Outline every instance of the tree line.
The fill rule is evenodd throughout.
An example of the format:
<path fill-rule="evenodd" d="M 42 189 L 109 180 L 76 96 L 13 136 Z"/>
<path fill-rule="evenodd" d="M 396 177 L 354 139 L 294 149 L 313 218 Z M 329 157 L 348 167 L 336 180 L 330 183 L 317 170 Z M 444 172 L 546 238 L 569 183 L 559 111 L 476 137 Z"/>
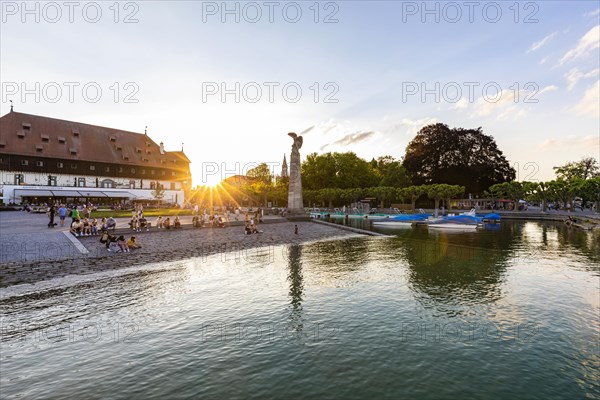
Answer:
<path fill-rule="evenodd" d="M 515 201 L 524 199 L 541 203 L 545 209 L 550 201 L 573 205 L 575 198 L 582 198 L 584 202 L 598 202 L 598 162 L 593 158 L 586 158 L 554 168 L 557 178 L 548 182 L 515 182 L 516 173 L 496 144 L 493 137 L 485 134 L 481 127 L 473 129 L 451 128 L 441 122 L 423 127 L 408 145 L 404 156 L 400 159 L 386 155 L 368 161 L 359 157 L 353 152 L 330 152 L 322 154 L 310 153 L 301 165 L 304 204 L 331 207 L 353 203 L 368 197 L 376 198 L 379 204 L 385 207 L 398 202 L 410 203 L 414 209 L 416 202 L 425 196 L 434 202 L 436 209 L 442 200 L 449 206 L 449 199 L 469 195 L 473 197 L 504 198 Z M 223 195 L 238 203 L 266 204 L 270 202 L 282 206 L 287 205 L 288 178 L 275 177 L 267 164 L 263 163 L 247 173 L 246 180 L 234 188 L 226 187 Z"/>
<path fill-rule="evenodd" d="M 597 160 L 591 157 L 587 157 L 575 162 L 570 162 L 562 166 L 554 167 L 556 180 L 535 182 L 529 181 L 521 182 L 513 181 L 492 185 L 487 192 L 487 195 L 496 198 L 503 198 L 515 201 L 523 199 L 540 204 L 543 211 L 547 211 L 549 203 L 553 203 L 561 208 L 575 209 L 575 199 L 580 199 L 581 206 L 595 204 L 595 210 L 600 211 L 600 169 Z"/>

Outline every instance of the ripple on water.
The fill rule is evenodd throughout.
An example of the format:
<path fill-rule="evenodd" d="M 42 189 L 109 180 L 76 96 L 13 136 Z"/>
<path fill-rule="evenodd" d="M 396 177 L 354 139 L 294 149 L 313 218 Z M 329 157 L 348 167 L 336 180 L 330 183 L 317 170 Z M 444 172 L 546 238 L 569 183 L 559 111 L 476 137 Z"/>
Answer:
<path fill-rule="evenodd" d="M 126 398 L 267 398 L 278 397 L 301 398 L 541 398 L 545 399 L 599 397 L 597 337 L 600 332 L 597 260 L 592 242 L 556 225 L 504 222 L 498 231 L 449 235 L 409 229 L 392 238 L 357 238 L 298 246 L 276 246 L 272 253 L 242 257 L 214 256 L 115 271 L 83 277 L 72 277 L 5 290 L 0 301 L 2 320 L 1 382 L 3 397 Z"/>

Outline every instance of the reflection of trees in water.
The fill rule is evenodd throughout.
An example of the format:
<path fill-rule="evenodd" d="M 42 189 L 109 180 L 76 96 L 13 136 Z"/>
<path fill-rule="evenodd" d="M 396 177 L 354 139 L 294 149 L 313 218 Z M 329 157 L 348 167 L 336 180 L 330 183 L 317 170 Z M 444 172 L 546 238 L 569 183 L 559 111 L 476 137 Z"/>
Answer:
<path fill-rule="evenodd" d="M 455 305 L 464 305 L 479 304 L 497 300 L 502 296 L 501 286 L 509 261 L 519 249 L 522 236 L 522 224 L 502 224 L 500 231 L 454 232 L 432 231 L 425 229 L 414 229 L 402 231 L 397 239 L 390 244 L 396 253 L 406 260 L 410 269 L 409 274 L 409 282 L 417 298 L 430 306 L 432 299 L 436 306 L 451 307 Z"/>
<path fill-rule="evenodd" d="M 582 265 L 586 270 L 594 272 L 600 272 L 600 267 L 598 267 L 600 260 L 600 230 L 590 231 L 584 231 L 578 228 L 568 226 L 563 223 L 557 223 L 556 226 L 541 226 L 545 234 L 548 229 L 557 230 L 558 238 L 559 250 L 565 250 L 572 249 L 577 250 L 578 253 L 583 255 L 592 262 L 592 265 L 582 264 Z"/>
<path fill-rule="evenodd" d="M 304 258 L 308 266 L 315 269 L 318 274 L 326 274 L 334 278 L 341 276 L 350 272 L 357 271 L 366 263 L 371 259 L 369 243 L 368 238 L 359 237 L 343 240 L 327 241 L 311 244 L 304 247 Z"/>

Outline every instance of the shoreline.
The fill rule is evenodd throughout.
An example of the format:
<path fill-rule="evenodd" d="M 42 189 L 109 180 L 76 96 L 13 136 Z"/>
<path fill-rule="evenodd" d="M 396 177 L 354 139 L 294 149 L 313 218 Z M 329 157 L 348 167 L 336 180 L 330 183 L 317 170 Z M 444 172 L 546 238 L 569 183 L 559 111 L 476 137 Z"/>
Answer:
<path fill-rule="evenodd" d="M 66 257 L 51 259 L 51 258 L 22 262 L 11 262 L 0 264 L 0 288 L 23 284 L 29 284 L 72 275 L 83 275 L 137 266 L 182 260 L 218 254 L 228 254 L 234 257 L 249 257 L 249 250 L 287 245 L 297 245 L 329 240 L 336 240 L 360 237 L 369 237 L 364 234 L 312 222 L 291 222 L 281 221 L 258 225 L 259 230 L 264 232 L 259 234 L 245 235 L 241 226 L 228 226 L 224 228 L 199 228 L 195 229 L 190 226 L 182 229 L 141 232 L 132 232 L 128 230 L 117 230 L 117 234 L 136 237 L 143 248 L 123 253 L 109 252 L 103 243 L 99 242 L 99 236 L 87 236 L 74 238 L 86 248 L 88 253 L 70 254 Z M 294 234 L 294 224 L 299 226 L 299 235 Z M 252 257 L 260 257 L 265 254 L 257 251 Z"/>

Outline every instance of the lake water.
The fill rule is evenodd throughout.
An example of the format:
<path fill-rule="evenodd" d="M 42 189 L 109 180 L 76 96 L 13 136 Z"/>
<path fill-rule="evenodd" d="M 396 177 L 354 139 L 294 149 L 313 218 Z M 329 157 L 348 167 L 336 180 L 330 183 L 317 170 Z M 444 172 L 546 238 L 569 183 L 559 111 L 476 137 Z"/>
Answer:
<path fill-rule="evenodd" d="M 366 237 L 214 255 L 195 259 L 2 289 L 0 303 L 2 319 L 0 392 L 3 398 L 170 398 L 215 398 L 219 399 L 274 398 L 305 399 L 329 398 L 418 399 L 600 399 L 600 234 L 568 229 L 561 224 L 505 221 L 499 227 L 475 232 L 431 232 L 426 229 L 401 229 L 392 238 Z"/>

